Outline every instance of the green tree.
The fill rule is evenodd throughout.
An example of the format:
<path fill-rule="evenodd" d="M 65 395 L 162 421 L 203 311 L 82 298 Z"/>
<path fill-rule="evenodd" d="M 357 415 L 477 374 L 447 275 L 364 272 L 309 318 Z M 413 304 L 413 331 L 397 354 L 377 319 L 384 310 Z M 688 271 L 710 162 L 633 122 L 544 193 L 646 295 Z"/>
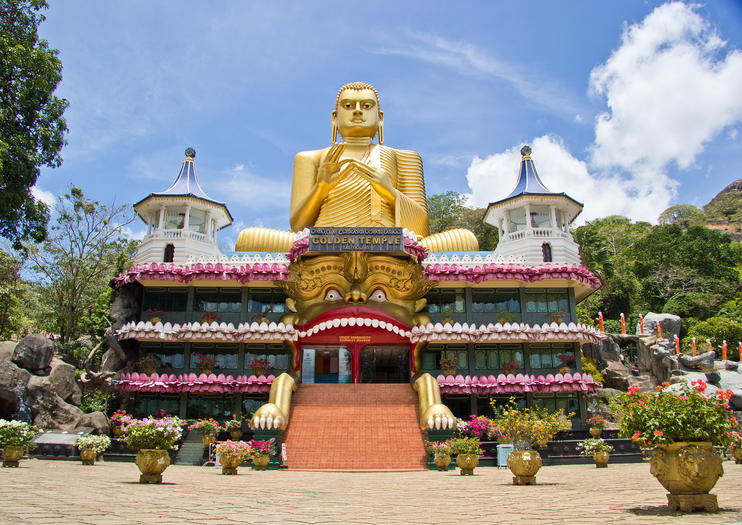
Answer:
<path fill-rule="evenodd" d="M 69 193 L 59 198 L 56 223 L 50 228 L 50 236 L 40 245 L 26 245 L 33 270 L 46 289 L 45 300 L 55 314 L 57 330 L 62 338 L 62 342 L 67 342 L 90 329 L 88 320 L 93 316 L 96 304 L 124 259 L 132 255 L 137 244 L 125 239 L 124 228 L 134 219 L 127 206 L 109 206 L 87 199 L 79 188 L 72 187 Z"/>
<path fill-rule="evenodd" d="M 46 41 L 38 37 L 37 28 L 44 18 L 40 11 L 48 6 L 45 0 L 0 0 L 0 187 L 2 191 L 0 202 L 0 235 L 10 240 L 16 249 L 21 248 L 21 240 L 29 238 L 39 242 L 45 237 L 48 211 L 44 204 L 35 201 L 30 192 L 39 175 L 41 166 L 58 167 L 62 160 L 60 154 L 67 128 L 63 113 L 68 104 L 66 100 L 55 97 L 53 93 L 62 77 L 62 65 L 56 49 L 51 49 Z"/>
<path fill-rule="evenodd" d="M 742 341 L 742 322 L 720 317 L 711 317 L 705 321 L 698 323 L 688 331 L 688 335 L 683 341 L 684 348 L 690 348 L 692 338 L 696 336 L 698 343 L 698 347 L 700 351 L 705 351 L 706 347 L 705 343 L 706 339 L 710 339 L 713 347 L 718 356 L 721 356 L 721 347 L 725 339 L 728 344 L 728 356 L 734 359 L 737 353 L 735 350 L 739 342 Z"/>
<path fill-rule="evenodd" d="M 483 251 L 492 251 L 496 248 L 498 240 L 498 230 L 484 223 L 482 219 L 486 210 L 482 208 L 471 208 L 466 206 L 466 197 L 454 191 L 449 191 L 445 193 L 433 195 L 428 198 L 428 211 L 430 219 L 430 233 L 436 233 L 455 228 L 464 228 L 473 232 L 479 243 L 479 249 Z"/>
<path fill-rule="evenodd" d="M 21 312 L 26 292 L 26 287 L 21 276 L 22 261 L 4 251 L 0 251 L 0 338 L 7 339 L 12 335 L 17 333 L 22 329 L 23 321 Z"/>
<path fill-rule="evenodd" d="M 691 226 L 703 226 L 705 222 L 705 216 L 704 211 L 692 205 L 682 204 L 669 207 L 661 213 L 658 219 L 659 224 L 677 224 L 684 228 Z"/>

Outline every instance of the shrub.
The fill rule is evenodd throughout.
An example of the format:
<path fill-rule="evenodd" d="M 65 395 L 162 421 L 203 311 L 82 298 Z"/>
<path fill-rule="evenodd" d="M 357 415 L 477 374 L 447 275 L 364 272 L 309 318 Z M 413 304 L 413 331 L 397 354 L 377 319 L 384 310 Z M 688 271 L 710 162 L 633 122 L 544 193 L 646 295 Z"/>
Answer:
<path fill-rule="evenodd" d="M 133 420 L 123 424 L 124 438 L 128 448 L 137 450 L 144 449 L 158 449 L 162 450 L 173 449 L 177 449 L 177 441 L 181 438 L 183 421 L 176 417 L 162 418 L 164 419 L 146 418 L 139 420 Z"/>
<path fill-rule="evenodd" d="M 447 441 L 446 443 L 450 448 L 452 454 L 475 454 L 479 456 L 483 455 L 484 451 L 480 447 L 480 442 L 478 438 L 474 437 L 462 437 L 458 438 L 454 438 Z"/>
<path fill-rule="evenodd" d="M 430 454 L 435 456 L 438 455 L 451 455 L 451 445 L 447 442 L 435 442 L 425 441 L 426 451 Z"/>
<path fill-rule="evenodd" d="M 593 380 L 597 382 L 604 383 L 605 379 L 601 372 L 598 369 L 595 362 L 592 358 L 582 357 L 582 371 L 592 376 Z"/>
<path fill-rule="evenodd" d="M 249 444 L 242 441 L 235 441 L 227 440 L 227 441 L 219 443 L 214 450 L 217 455 L 240 456 L 243 460 L 251 456 L 253 452 Z"/>
<path fill-rule="evenodd" d="M 192 431 L 196 431 L 203 434 L 212 435 L 216 434 L 221 428 L 218 422 L 212 418 L 204 419 L 206 418 L 198 420 L 187 428 Z"/>
<path fill-rule="evenodd" d="M 608 444 L 601 438 L 589 438 L 577 444 L 578 453 L 583 456 L 591 456 L 598 452 L 611 452 L 615 448 Z"/>
<path fill-rule="evenodd" d="M 31 441 L 39 432 L 39 429 L 35 426 L 25 422 L 16 420 L 9 420 L 0 419 L 0 447 L 11 446 L 26 447 L 30 449 L 35 448 Z"/>
<path fill-rule="evenodd" d="M 253 456 L 266 456 L 264 455 L 272 456 L 276 456 L 276 442 L 275 438 L 270 438 L 272 439 L 259 441 L 255 440 L 251 440 L 248 444 L 253 452 Z"/>
<path fill-rule="evenodd" d="M 712 294 L 696 292 L 683 292 L 676 295 L 666 302 L 663 308 L 663 313 L 668 313 L 677 315 L 683 318 L 690 317 L 705 319 L 711 314 L 712 308 L 716 298 Z"/>
<path fill-rule="evenodd" d="M 572 426 L 568 418 L 575 414 L 565 414 L 562 409 L 552 413 L 544 407 L 534 406 L 529 408 L 519 409 L 513 397 L 509 403 L 503 407 L 496 407 L 496 399 L 491 399 L 490 402 L 494 410 L 498 410 L 499 415 L 495 420 L 495 424 L 500 431 L 514 446 L 515 450 L 527 450 L 533 448 L 534 444 L 543 440 L 549 440 L 559 431 L 566 430 Z"/>
<path fill-rule="evenodd" d="M 100 454 L 110 447 L 111 441 L 109 437 L 105 435 L 85 435 L 77 438 L 73 444 L 81 450 L 86 449 L 95 451 L 96 455 Z"/>
<path fill-rule="evenodd" d="M 699 352 L 705 351 L 705 344 L 706 339 L 710 339 L 718 356 L 720 353 L 719 349 L 725 339 L 732 350 L 736 345 L 738 341 L 742 341 L 742 323 L 737 321 L 721 317 L 713 317 L 699 323 L 688 331 L 688 336 L 682 342 L 685 349 L 690 348 L 692 337 L 696 337 L 699 344 Z M 735 352 L 730 352 L 730 357 L 734 356 Z"/>

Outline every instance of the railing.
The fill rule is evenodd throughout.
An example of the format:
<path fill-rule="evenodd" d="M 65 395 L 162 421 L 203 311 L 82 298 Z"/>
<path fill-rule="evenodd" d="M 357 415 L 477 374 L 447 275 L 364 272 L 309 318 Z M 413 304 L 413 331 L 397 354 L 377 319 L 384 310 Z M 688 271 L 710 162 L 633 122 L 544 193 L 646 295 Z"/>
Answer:
<path fill-rule="evenodd" d="M 530 228 L 527 229 L 509 233 L 503 237 L 503 240 L 513 241 L 528 238 L 564 238 L 572 240 L 571 234 L 557 229 L 545 228 L 540 228 L 536 229 Z"/>
<path fill-rule="evenodd" d="M 181 229 L 168 229 L 166 230 L 155 230 L 144 236 L 144 240 L 153 239 L 175 239 L 188 238 L 202 242 L 213 243 L 213 240 L 205 234 L 189 230 Z"/>

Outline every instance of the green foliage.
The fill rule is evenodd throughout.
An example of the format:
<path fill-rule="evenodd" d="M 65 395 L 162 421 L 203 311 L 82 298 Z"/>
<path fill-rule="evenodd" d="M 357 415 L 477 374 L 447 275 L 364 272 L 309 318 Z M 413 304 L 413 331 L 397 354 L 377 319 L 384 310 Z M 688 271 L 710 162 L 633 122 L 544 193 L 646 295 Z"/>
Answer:
<path fill-rule="evenodd" d="M 476 437 L 460 437 L 456 438 L 452 438 L 445 442 L 449 449 L 451 454 L 474 454 L 480 456 L 484 454 L 484 452 L 480 447 L 480 440 Z"/>
<path fill-rule="evenodd" d="M 615 449 L 601 438 L 589 438 L 577 444 L 577 449 L 581 456 L 591 456 L 599 452 L 611 452 Z"/>
<path fill-rule="evenodd" d="M 496 247 L 498 240 L 498 233 L 497 229 L 483 223 L 484 208 L 470 208 L 466 206 L 466 197 L 454 191 L 449 191 L 443 194 L 436 194 L 428 197 L 428 211 L 431 234 L 457 228 L 463 228 L 472 231 L 478 240 L 480 251 L 493 251 Z"/>
<path fill-rule="evenodd" d="M 20 275 L 22 264 L 20 260 L 3 251 L 0 251 L 0 338 L 9 339 L 11 335 L 19 333 L 23 327 L 23 317 L 22 313 L 25 297 L 27 293 L 27 287 Z"/>
<path fill-rule="evenodd" d="M 717 355 L 721 355 L 720 347 L 725 339 L 730 350 L 729 356 L 733 357 L 735 352 L 731 352 L 742 338 L 742 323 L 737 321 L 721 317 L 713 317 L 697 324 L 690 329 L 687 336 L 682 342 L 683 346 L 689 348 L 691 339 L 696 336 L 700 348 L 701 343 L 705 344 L 706 339 L 710 339 Z"/>
<path fill-rule="evenodd" d="M 688 317 L 703 318 L 709 317 L 713 305 L 715 301 L 715 296 L 709 293 L 693 292 L 681 292 L 668 300 L 663 309 L 663 313 L 670 313 L 684 318 Z"/>
<path fill-rule="evenodd" d="M 42 296 L 45 306 L 52 313 L 56 329 L 65 343 L 88 331 L 98 336 L 105 323 L 104 319 L 113 296 L 107 291 L 108 283 L 122 265 L 134 252 L 137 244 L 126 239 L 123 228 L 134 219 L 128 207 L 109 206 L 87 199 L 79 188 L 71 187 L 70 192 L 59 199 L 57 220 L 50 230 L 49 238 L 40 245 L 26 245 L 32 270 L 46 289 Z"/>
<path fill-rule="evenodd" d="M 38 433 L 39 429 L 35 426 L 21 421 L 0 419 L 0 446 L 15 446 L 33 448 L 31 441 Z"/>
<path fill-rule="evenodd" d="M 677 224 L 683 228 L 687 228 L 691 226 L 703 226 L 705 222 L 705 215 L 704 211 L 692 205 L 682 204 L 669 207 L 661 213 L 658 219 L 659 224 Z"/>
<path fill-rule="evenodd" d="M 127 423 L 124 429 L 124 439 L 128 448 L 136 450 L 147 449 L 158 449 L 162 450 L 173 449 L 177 449 L 177 443 L 182 434 L 183 421 L 176 417 L 172 416 L 161 419 L 147 418 L 139 420 L 132 420 Z"/>
<path fill-rule="evenodd" d="M 110 447 L 111 441 L 107 435 L 84 435 L 79 437 L 75 440 L 74 445 L 81 450 L 85 449 L 92 450 L 97 454 L 101 454 Z"/>
<path fill-rule="evenodd" d="M 109 395 L 100 390 L 93 390 L 93 391 L 85 394 L 82 399 L 80 405 L 81 412 L 88 413 L 99 411 L 105 413 L 107 411 Z"/>
<path fill-rule="evenodd" d="M 706 383 L 699 380 L 689 385 L 685 382 L 677 393 L 670 390 L 665 382 L 665 388 L 649 393 L 639 393 L 637 387 L 630 387 L 629 392 L 619 394 L 616 399 L 623 408 L 620 423 L 620 436 L 630 437 L 643 446 L 651 446 L 689 441 L 708 441 L 722 446 L 729 442 L 729 433 L 736 428 L 736 422 L 728 408 L 727 400 L 731 395 L 731 391 L 718 391 L 716 396 L 705 396 Z"/>
<path fill-rule="evenodd" d="M 544 407 L 534 406 L 529 408 L 519 409 L 513 397 L 505 407 L 497 406 L 497 399 L 490 399 L 490 403 L 493 409 L 497 411 L 498 415 L 495 420 L 495 425 L 499 430 L 514 446 L 515 450 L 527 450 L 533 448 L 534 444 L 540 441 L 550 439 L 559 431 L 566 430 L 572 426 L 568 418 L 575 414 L 565 414 L 562 408 L 553 413 Z"/>
<path fill-rule="evenodd" d="M 58 167 L 62 161 L 60 154 L 67 128 L 63 113 L 69 102 L 52 95 L 62 77 L 62 66 L 56 49 L 50 48 L 45 40 L 39 38 L 37 30 L 44 17 L 40 12 L 48 4 L 43 0 L 0 0 L 0 91 L 2 102 L 0 109 L 0 187 L 2 191 L 0 202 L 0 234 L 11 241 L 15 249 L 21 248 L 21 241 L 30 238 L 38 242 L 44 239 L 46 232 L 45 226 L 48 220 L 48 209 L 43 203 L 35 201 L 30 192 L 37 180 L 41 166 Z"/>
<path fill-rule="evenodd" d="M 604 377 L 597 367 L 595 362 L 592 358 L 582 357 L 582 371 L 592 376 L 593 380 L 601 383 L 605 383 Z"/>
<path fill-rule="evenodd" d="M 720 221 L 736 223 L 737 227 L 742 223 L 742 180 L 738 180 L 730 184 L 716 196 L 704 207 L 704 211 L 708 219 L 712 221 Z"/>

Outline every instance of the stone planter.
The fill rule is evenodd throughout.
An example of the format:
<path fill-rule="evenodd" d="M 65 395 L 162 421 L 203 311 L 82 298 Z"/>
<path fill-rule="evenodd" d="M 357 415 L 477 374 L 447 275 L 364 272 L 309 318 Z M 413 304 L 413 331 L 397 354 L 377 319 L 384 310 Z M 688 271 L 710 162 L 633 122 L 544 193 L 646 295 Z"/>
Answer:
<path fill-rule="evenodd" d="M 205 446 L 215 443 L 217 437 L 212 434 L 202 434 L 202 444 Z"/>
<path fill-rule="evenodd" d="M 513 481 L 513 485 L 536 485 L 536 480 L 535 476 L 542 465 L 542 460 L 538 452 L 534 450 L 528 450 L 524 451 L 515 451 L 510 454 L 508 458 L 507 465 L 510 471 L 514 474 Z"/>
<path fill-rule="evenodd" d="M 597 468 L 607 468 L 610 457 L 609 452 L 605 451 L 594 452 L 593 458 L 595 462 Z"/>
<path fill-rule="evenodd" d="M 742 448 L 740 447 L 736 447 L 732 448 L 732 454 L 735 460 L 736 465 L 737 464 L 742 464 Z"/>
<path fill-rule="evenodd" d="M 230 437 L 234 440 L 238 440 L 242 438 L 243 434 L 242 430 L 239 428 L 234 429 L 230 430 Z"/>
<path fill-rule="evenodd" d="M 19 465 L 19 461 L 23 456 L 26 447 L 16 446 L 5 446 L 2 451 L 3 463 L 3 467 L 12 467 L 17 468 Z"/>
<path fill-rule="evenodd" d="M 601 436 L 602 432 L 602 428 L 598 427 L 590 427 L 589 430 L 591 436 L 595 438 L 599 438 Z"/>
<path fill-rule="evenodd" d="M 479 455 L 475 454 L 457 454 L 456 464 L 460 469 L 460 475 L 473 475 L 474 467 L 475 469 L 479 462 Z"/>
<path fill-rule="evenodd" d="M 97 455 L 96 451 L 92 449 L 80 449 L 80 455 L 83 465 L 88 465 L 93 466 L 95 462 Z"/>
<path fill-rule="evenodd" d="M 270 461 L 270 455 L 258 455 L 253 457 L 253 463 L 256 470 L 267 470 L 267 467 Z"/>
<path fill-rule="evenodd" d="M 220 463 L 222 466 L 222 475 L 237 475 L 237 469 L 243 460 L 242 456 L 236 455 L 224 454 L 220 454 Z"/>
<path fill-rule="evenodd" d="M 447 471 L 451 463 L 451 459 L 450 455 L 446 454 L 436 454 L 434 457 L 434 462 L 437 467 L 438 471 Z"/>
<path fill-rule="evenodd" d="M 710 512 L 718 512 L 718 504 L 716 495 L 709 493 L 723 473 L 723 469 L 721 459 L 710 442 L 679 442 L 668 445 L 662 445 L 655 448 L 650 462 L 651 472 L 668 492 L 668 505 L 671 510 L 680 510 L 684 512 L 690 512 L 696 510 L 704 510 Z"/>
<path fill-rule="evenodd" d="M 167 450 L 151 449 L 141 449 L 137 454 L 135 461 L 142 474 L 139 481 L 141 483 L 162 483 L 162 473 L 170 464 L 170 458 Z"/>

